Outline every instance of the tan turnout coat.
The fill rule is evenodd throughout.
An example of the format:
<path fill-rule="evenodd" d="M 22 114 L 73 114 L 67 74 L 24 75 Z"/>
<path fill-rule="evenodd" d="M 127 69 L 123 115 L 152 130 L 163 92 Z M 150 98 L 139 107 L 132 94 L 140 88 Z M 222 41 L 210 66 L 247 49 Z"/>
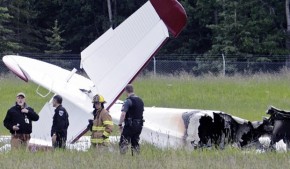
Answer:
<path fill-rule="evenodd" d="M 109 137 L 113 129 L 113 124 L 112 119 L 109 113 L 106 109 L 100 109 L 102 110 L 97 110 L 96 117 L 93 122 L 92 132 L 91 141 L 92 144 L 101 144 L 106 145 L 104 144 L 109 143 Z"/>

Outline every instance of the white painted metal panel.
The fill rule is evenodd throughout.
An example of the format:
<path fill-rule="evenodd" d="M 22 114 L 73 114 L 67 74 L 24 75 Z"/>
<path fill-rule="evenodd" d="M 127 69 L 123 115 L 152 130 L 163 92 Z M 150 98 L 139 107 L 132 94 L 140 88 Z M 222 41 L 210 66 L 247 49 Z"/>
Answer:
<path fill-rule="evenodd" d="M 143 66 L 146 62 L 161 45 L 168 36 L 168 29 L 158 15 L 149 1 L 115 29 L 107 32 L 81 53 L 82 61 L 81 63 L 86 72 L 95 85 L 95 93 L 99 93 L 103 95 L 108 103 L 109 106 L 123 89 Z"/>
<path fill-rule="evenodd" d="M 82 131 L 82 130 L 88 123 L 88 119 L 92 119 L 93 115 L 91 114 L 89 109 L 93 109 L 91 105 L 89 105 L 88 110 L 84 110 L 83 108 L 79 107 L 75 104 L 65 99 L 64 95 L 62 104 L 64 108 L 65 107 L 69 115 L 69 123 L 67 139 L 68 142 L 78 135 L 78 133 Z M 32 135 L 31 133 L 32 138 L 48 141 L 51 141 L 51 135 L 50 137 L 53 118 L 55 108 L 53 107 L 52 106 L 52 102 L 50 102 L 45 104 L 45 105 L 39 113 L 39 117 L 40 117 L 38 121 L 33 123 L 33 130 Z"/>
<path fill-rule="evenodd" d="M 94 84 L 88 79 L 80 75 L 74 74 L 68 82 L 67 79 L 71 74 L 71 72 L 60 67 L 44 62 L 34 59 L 18 56 L 8 55 L 4 56 L 5 64 L 12 68 L 16 70 L 23 71 L 28 80 L 33 82 L 49 90 L 53 93 L 60 94 L 63 98 L 63 105 L 67 110 L 69 114 L 70 122 L 69 132 L 68 139 L 71 139 L 77 136 L 77 134 L 83 130 L 88 123 L 88 119 L 93 117 L 90 113 L 94 110 L 93 109 L 90 96 L 80 91 L 80 89 L 85 89 L 89 90 Z M 50 140 L 50 131 L 52 123 L 52 117 L 54 113 L 54 109 L 50 104 L 46 104 L 43 108 L 40 113 L 39 112 L 40 117 L 39 121 L 32 123 L 36 126 L 33 129 L 32 137 L 39 139 Z"/>

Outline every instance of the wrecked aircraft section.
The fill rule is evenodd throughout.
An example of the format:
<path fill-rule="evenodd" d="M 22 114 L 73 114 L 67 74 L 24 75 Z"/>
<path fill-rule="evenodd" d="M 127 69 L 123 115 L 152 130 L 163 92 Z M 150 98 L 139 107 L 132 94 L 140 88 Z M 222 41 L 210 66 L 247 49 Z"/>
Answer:
<path fill-rule="evenodd" d="M 264 119 L 263 121 L 257 121 L 253 122 L 230 115 L 223 112 L 203 111 L 193 111 L 189 112 L 185 112 L 182 116 L 186 129 L 184 138 L 187 143 L 187 145 L 191 145 L 195 148 L 200 148 L 213 147 L 223 149 L 227 144 L 234 145 L 240 148 L 246 147 L 250 145 L 260 146 L 259 139 L 261 136 L 272 133 L 272 127 L 268 119 Z"/>
<path fill-rule="evenodd" d="M 271 125 L 273 125 L 273 130 L 271 134 L 271 141 L 270 146 L 273 147 L 273 145 L 281 140 L 283 140 L 284 144 L 285 142 L 288 148 L 289 147 L 290 139 L 290 111 L 287 111 L 276 108 L 272 106 L 270 106 L 266 113 L 269 115 L 270 115 L 269 122 L 270 120 Z"/>

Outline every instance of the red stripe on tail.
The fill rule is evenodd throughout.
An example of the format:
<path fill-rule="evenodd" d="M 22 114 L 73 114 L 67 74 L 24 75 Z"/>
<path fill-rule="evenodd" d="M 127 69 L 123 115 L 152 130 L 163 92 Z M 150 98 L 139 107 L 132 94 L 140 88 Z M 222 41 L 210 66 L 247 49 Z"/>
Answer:
<path fill-rule="evenodd" d="M 155 9 L 159 16 L 163 21 L 166 25 L 169 30 L 173 35 L 176 38 L 185 26 L 187 18 L 186 12 L 185 11 L 183 7 L 178 1 L 174 0 L 150 0 L 151 3 Z"/>

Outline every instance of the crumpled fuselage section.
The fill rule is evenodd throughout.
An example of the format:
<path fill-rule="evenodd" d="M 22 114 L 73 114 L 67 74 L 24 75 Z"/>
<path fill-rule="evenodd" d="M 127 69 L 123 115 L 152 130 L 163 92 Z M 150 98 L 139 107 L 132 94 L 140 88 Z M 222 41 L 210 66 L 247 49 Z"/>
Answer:
<path fill-rule="evenodd" d="M 199 111 L 194 111 L 190 112 L 186 112 L 183 114 L 183 118 L 186 129 L 185 134 L 186 143 L 198 148 L 207 147 L 212 147 L 219 148 L 223 149 L 227 144 L 234 144 L 239 147 L 244 147 L 248 145 L 253 143 L 258 142 L 258 138 L 266 134 L 270 134 L 269 127 L 267 127 L 271 124 L 267 121 L 262 121 L 254 124 L 250 121 L 243 119 L 221 112 Z"/>

